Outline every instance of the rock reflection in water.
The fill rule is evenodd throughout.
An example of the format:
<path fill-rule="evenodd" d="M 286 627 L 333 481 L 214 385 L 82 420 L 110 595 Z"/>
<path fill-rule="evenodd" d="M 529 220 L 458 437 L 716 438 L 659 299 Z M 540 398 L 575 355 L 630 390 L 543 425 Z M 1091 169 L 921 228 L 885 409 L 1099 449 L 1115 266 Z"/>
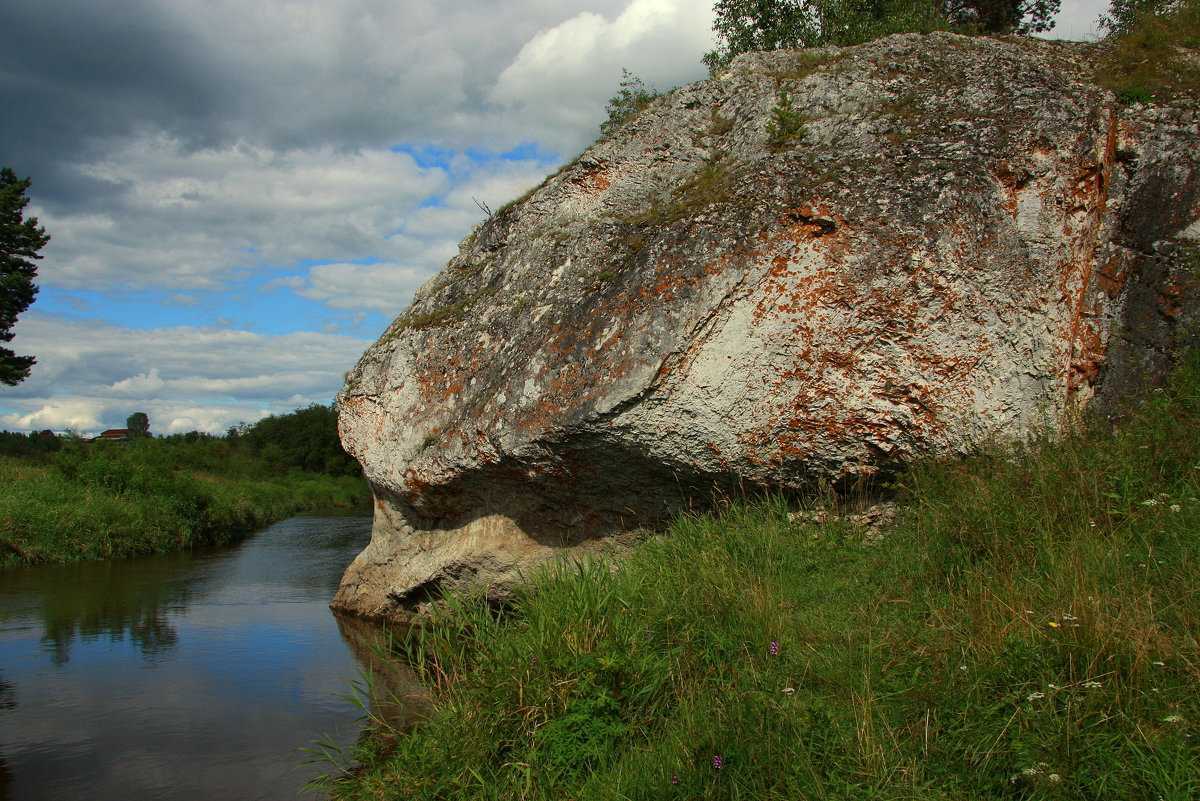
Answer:
<path fill-rule="evenodd" d="M 398 730 L 403 730 L 413 725 L 429 708 L 430 698 L 428 691 L 420 682 L 414 671 L 401 660 L 387 654 L 389 631 L 385 628 L 360 618 L 334 613 L 339 631 L 363 670 L 371 674 L 369 703 L 372 715 Z M 401 633 L 392 628 L 394 637 Z"/>

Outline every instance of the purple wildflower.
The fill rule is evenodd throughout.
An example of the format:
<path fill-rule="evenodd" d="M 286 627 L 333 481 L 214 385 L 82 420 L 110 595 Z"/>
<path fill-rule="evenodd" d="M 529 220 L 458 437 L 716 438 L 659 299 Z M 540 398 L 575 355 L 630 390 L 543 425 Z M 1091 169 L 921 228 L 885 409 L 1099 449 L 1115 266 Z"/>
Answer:
<path fill-rule="evenodd" d="M 715 769 L 720 770 L 723 766 L 724 762 L 721 755 L 714 755 L 712 759 L 712 764 Z"/>
<path fill-rule="evenodd" d="M 778 656 L 780 651 L 780 646 L 778 640 L 771 640 L 769 647 L 769 651 L 772 656 Z"/>
<path fill-rule="evenodd" d="M 678 785 L 679 783 L 679 778 L 677 774 L 673 774 L 671 778 L 671 784 L 674 785 Z"/>

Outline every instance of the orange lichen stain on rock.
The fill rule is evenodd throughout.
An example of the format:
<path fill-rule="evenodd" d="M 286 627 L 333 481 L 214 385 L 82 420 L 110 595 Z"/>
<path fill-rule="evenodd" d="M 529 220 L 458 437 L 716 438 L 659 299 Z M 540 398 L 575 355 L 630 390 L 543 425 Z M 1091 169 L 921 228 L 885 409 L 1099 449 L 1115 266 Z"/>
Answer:
<path fill-rule="evenodd" d="M 1182 301 L 1183 289 L 1178 282 L 1171 280 L 1158 292 L 1157 300 L 1160 313 L 1169 320 L 1176 320 L 1182 312 Z"/>
<path fill-rule="evenodd" d="M 411 500 L 423 497 L 434 484 L 428 480 L 413 467 L 411 466 L 403 471 L 402 478 L 406 499 Z"/>
<path fill-rule="evenodd" d="M 1100 163 L 1084 163 L 1077 171 L 1071 199 L 1075 209 L 1087 215 L 1082 229 L 1069 238 L 1073 243 L 1072 256 L 1064 261 L 1060 275 L 1061 296 L 1070 304 L 1071 315 L 1065 341 L 1067 356 L 1064 373 L 1067 395 L 1072 396 L 1081 386 L 1094 384 L 1106 355 L 1105 343 L 1094 324 L 1084 317 L 1096 317 L 1100 310 L 1094 306 L 1099 299 L 1088 300 L 1096 285 L 1107 298 L 1119 293 L 1124 277 L 1118 282 L 1102 273 L 1093 280 L 1103 218 L 1107 203 L 1111 172 L 1115 163 L 1118 123 L 1114 113 L 1110 112 L 1105 136 L 1104 155 Z"/>
<path fill-rule="evenodd" d="M 580 188 L 585 194 L 597 194 L 608 189 L 610 185 L 610 180 L 607 175 L 608 164 L 600 163 L 589 167 L 581 175 L 570 178 L 570 183 Z"/>
<path fill-rule="evenodd" d="M 468 377 L 469 370 L 464 369 L 465 358 L 461 352 L 455 352 L 448 355 L 441 354 L 436 358 L 431 354 L 419 361 L 414 372 L 418 383 L 419 396 L 427 404 L 437 404 L 443 402 L 461 390 L 465 381 Z"/>
<path fill-rule="evenodd" d="M 724 454 L 716 443 L 709 441 L 705 443 L 706 449 L 713 455 L 720 469 L 726 472 L 734 472 L 735 468 Z"/>
<path fill-rule="evenodd" d="M 993 173 L 1003 196 L 1003 206 L 1013 219 L 1017 219 L 1018 211 L 1020 190 L 1026 185 L 1027 179 L 1019 178 L 1014 170 L 1005 162 L 1001 162 Z"/>
<path fill-rule="evenodd" d="M 605 394 L 613 383 L 627 376 L 633 368 L 625 340 L 631 317 L 636 311 L 622 292 L 617 298 L 600 307 L 591 309 L 586 319 L 574 325 L 553 324 L 539 350 L 544 355 L 538 370 L 530 376 L 538 387 L 538 398 L 535 402 L 517 410 L 512 423 L 517 430 L 527 433 L 545 430 L 563 418 L 583 412 Z M 614 330 L 605 334 L 615 322 Z"/>
<path fill-rule="evenodd" d="M 1105 170 L 1103 164 L 1091 164 L 1086 166 L 1076 174 L 1073 183 L 1072 198 L 1075 202 L 1075 209 L 1082 211 L 1103 213 L 1106 204 L 1107 196 L 1105 189 Z"/>
<path fill-rule="evenodd" d="M 943 311 L 962 302 L 941 269 L 915 270 L 904 284 L 882 284 L 856 280 L 844 270 L 823 262 L 799 282 L 795 276 L 768 275 L 759 286 L 763 296 L 756 311 L 760 320 L 768 315 L 789 325 L 797 345 L 792 368 L 780 371 L 769 384 L 774 412 L 767 418 L 785 423 L 761 432 L 770 452 L 763 455 L 771 464 L 808 460 L 823 447 L 857 442 L 886 455 L 897 447 L 892 441 L 897 434 L 930 438 L 947 428 L 940 415 L 951 395 L 965 393 L 974 371 L 991 350 L 992 344 L 982 335 L 973 352 L 941 352 L 933 347 L 927 334 L 938 324 Z M 857 409 L 829 402 L 829 398 L 847 398 L 848 389 L 866 405 Z M 929 294 L 941 302 L 930 305 Z M 921 378 L 914 381 L 913 368 Z"/>
<path fill-rule="evenodd" d="M 1119 297 L 1128 279 L 1129 273 L 1129 266 L 1121 256 L 1115 254 L 1105 263 L 1104 267 L 1096 271 L 1096 277 L 1099 287 L 1110 300 L 1114 300 Z"/>
<path fill-rule="evenodd" d="M 844 219 L 823 205 L 805 204 L 786 211 L 777 218 L 777 228 L 770 232 L 766 242 L 767 250 L 776 250 L 759 288 L 762 296 L 753 313 L 753 321 L 757 324 L 776 309 L 786 312 L 800 311 L 814 296 L 833 294 L 835 286 L 844 280 L 841 267 L 849 250 Z M 789 265 L 798 260 L 799 254 L 806 251 L 811 254 L 819 253 L 819 266 L 801 282 L 791 272 Z"/>
<path fill-rule="evenodd" d="M 658 304 L 672 301 L 684 295 L 686 290 L 696 290 L 707 279 L 721 274 L 735 260 L 730 255 L 724 254 L 714 262 L 707 262 L 697 269 L 684 260 L 668 254 L 662 257 L 655 263 L 653 283 L 639 288 L 636 293 L 639 300 L 644 304 Z"/>
<path fill-rule="evenodd" d="M 1106 357 L 1106 350 L 1103 338 L 1095 325 L 1090 322 L 1081 326 L 1076 334 L 1076 351 L 1072 361 L 1068 378 L 1068 392 L 1073 391 L 1085 385 L 1093 385 L 1098 378 Z"/>

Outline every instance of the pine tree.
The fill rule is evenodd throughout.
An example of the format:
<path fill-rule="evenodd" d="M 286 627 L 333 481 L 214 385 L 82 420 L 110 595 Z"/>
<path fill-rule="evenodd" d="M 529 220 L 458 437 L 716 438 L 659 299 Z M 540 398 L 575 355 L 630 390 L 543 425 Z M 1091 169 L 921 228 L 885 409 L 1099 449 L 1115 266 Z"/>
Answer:
<path fill-rule="evenodd" d="M 36 218 L 24 219 L 24 210 L 29 201 L 26 193 L 31 183 L 29 179 L 19 180 L 10 168 L 0 168 L 0 342 L 10 342 L 13 338 L 12 330 L 18 316 L 31 305 L 37 293 L 34 281 L 38 270 L 34 261 L 41 258 L 39 251 L 49 242 L 49 237 Z M 36 359 L 31 356 L 18 356 L 10 349 L 0 347 L 0 383 L 12 386 L 27 378 Z"/>

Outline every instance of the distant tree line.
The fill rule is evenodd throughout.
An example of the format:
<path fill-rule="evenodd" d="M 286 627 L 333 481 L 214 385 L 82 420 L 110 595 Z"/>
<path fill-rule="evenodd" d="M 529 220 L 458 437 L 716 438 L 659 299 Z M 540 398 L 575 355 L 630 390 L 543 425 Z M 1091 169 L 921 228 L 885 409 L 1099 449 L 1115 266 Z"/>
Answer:
<path fill-rule="evenodd" d="M 5 431 L 0 431 L 0 456 L 31 457 L 40 456 L 56 452 L 62 448 L 64 439 L 47 430 L 40 432 L 31 432 L 27 434 Z"/>
<path fill-rule="evenodd" d="M 314 404 L 284 415 L 271 415 L 252 424 L 233 427 L 228 430 L 227 436 L 231 443 L 250 451 L 271 464 L 284 468 L 292 468 L 335 475 L 357 475 L 360 471 L 359 464 L 342 449 L 337 431 L 337 404 L 328 405 Z"/>
<path fill-rule="evenodd" d="M 224 437 L 195 431 L 150 438 L 148 433 L 149 419 L 143 412 L 129 417 L 130 429 L 135 429 L 146 447 L 157 447 L 175 453 L 185 462 L 219 467 L 223 461 L 252 459 L 276 471 L 298 470 L 331 475 L 360 475 L 360 466 L 342 449 L 337 432 L 337 406 L 315 404 L 287 414 L 270 416 L 251 424 L 243 424 L 230 428 Z M 31 458 L 46 457 L 73 443 L 90 448 L 131 447 L 132 443 L 96 443 L 87 445 L 74 435 L 59 436 L 50 431 L 28 433 L 0 432 L 0 456 Z"/>

